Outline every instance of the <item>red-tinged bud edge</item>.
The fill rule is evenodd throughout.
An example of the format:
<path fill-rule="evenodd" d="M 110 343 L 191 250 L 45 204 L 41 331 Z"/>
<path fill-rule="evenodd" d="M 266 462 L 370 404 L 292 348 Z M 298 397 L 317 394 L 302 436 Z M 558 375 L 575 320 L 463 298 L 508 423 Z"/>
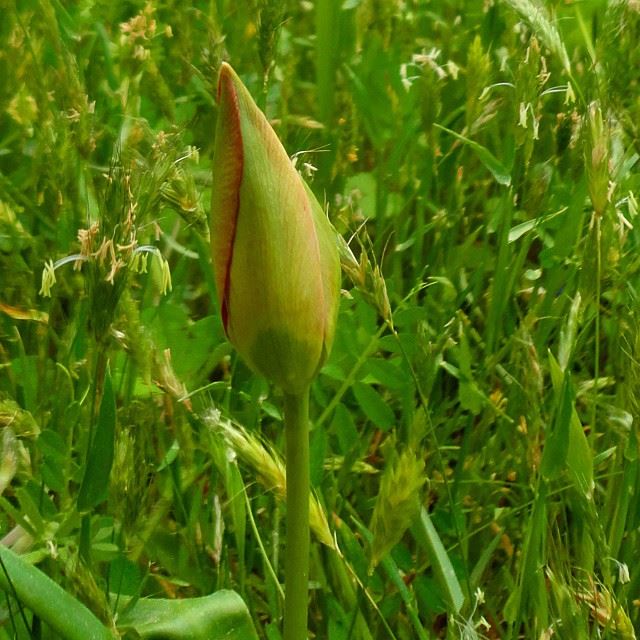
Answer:
<path fill-rule="evenodd" d="M 238 217 L 240 208 L 240 185 L 243 173 L 243 145 L 240 118 L 239 101 L 231 67 L 226 63 L 222 63 L 219 78 L 217 92 L 219 107 L 216 142 L 213 191 L 212 197 L 216 202 L 214 209 L 220 212 L 216 217 L 216 228 L 212 230 L 212 243 L 214 259 L 219 266 L 215 269 L 220 300 L 222 321 L 226 332 L 228 331 L 230 282 L 230 276 Z"/>

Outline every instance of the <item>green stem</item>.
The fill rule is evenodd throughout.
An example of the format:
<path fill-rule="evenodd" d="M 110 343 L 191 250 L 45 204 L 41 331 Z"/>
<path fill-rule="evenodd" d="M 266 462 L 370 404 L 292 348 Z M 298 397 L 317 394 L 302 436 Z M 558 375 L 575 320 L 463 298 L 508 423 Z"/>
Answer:
<path fill-rule="evenodd" d="M 284 409 L 286 440 L 286 498 L 287 510 L 286 514 L 287 532 L 285 559 L 285 595 L 284 640 L 307 640 L 309 552 L 310 547 L 309 530 L 309 445 L 308 420 L 309 388 L 298 395 L 285 394 Z"/>
<path fill-rule="evenodd" d="M 97 347 L 97 355 L 93 385 L 92 394 L 91 411 L 90 415 L 89 426 L 84 463 L 83 467 L 86 469 L 96 428 L 98 409 L 104 386 L 106 371 L 107 359 L 105 346 L 98 340 Z M 91 566 L 91 512 L 82 515 L 79 542 L 79 554 L 87 566 Z"/>
<path fill-rule="evenodd" d="M 596 307 L 595 330 L 594 377 L 594 396 L 592 410 L 590 437 L 592 442 L 595 442 L 597 438 L 597 409 L 600 361 L 600 333 L 601 319 L 600 315 L 601 293 L 601 277 L 602 273 L 601 268 L 601 241 L 602 237 L 601 230 L 601 221 L 600 216 L 596 213 L 595 223 L 596 225 L 596 286 L 595 303 Z"/>

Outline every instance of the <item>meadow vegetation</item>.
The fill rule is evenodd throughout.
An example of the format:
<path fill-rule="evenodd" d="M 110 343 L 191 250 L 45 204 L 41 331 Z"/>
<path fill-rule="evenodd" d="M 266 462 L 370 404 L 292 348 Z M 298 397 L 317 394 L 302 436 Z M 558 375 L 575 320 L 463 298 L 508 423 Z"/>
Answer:
<path fill-rule="evenodd" d="M 281 629 L 285 482 L 282 395 L 244 365 L 225 338 L 216 301 L 208 232 L 218 69 L 229 60 L 271 123 L 342 238 L 343 293 L 333 352 L 311 389 L 311 513 L 310 638 L 346 639 L 632 639 L 640 628 L 640 219 L 638 213 L 640 138 L 640 4 L 635 0 L 291 0 L 131 1 L 0 0 L 0 532 L 5 551 L 0 552 L 0 638 L 53 638 L 81 631 L 54 626 L 61 611 L 80 629 L 105 629 L 105 635 L 74 637 L 279 639 Z M 41 587 L 20 591 L 26 575 Z"/>

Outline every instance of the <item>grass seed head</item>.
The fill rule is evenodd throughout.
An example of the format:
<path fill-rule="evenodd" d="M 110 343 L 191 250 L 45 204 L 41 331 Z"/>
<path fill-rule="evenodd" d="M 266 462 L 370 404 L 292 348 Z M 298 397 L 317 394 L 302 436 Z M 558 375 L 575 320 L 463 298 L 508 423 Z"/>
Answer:
<path fill-rule="evenodd" d="M 418 515 L 421 503 L 420 491 L 426 479 L 424 472 L 424 461 L 417 458 L 413 451 L 405 449 L 385 472 L 382 478 L 370 526 L 373 536 L 370 565 L 373 569 L 399 541 Z"/>
<path fill-rule="evenodd" d="M 610 198 L 609 192 L 610 186 L 610 139 L 608 122 L 603 114 L 600 103 L 594 102 L 589 107 L 585 119 L 585 161 L 589 193 L 595 213 L 600 216 L 606 211 Z"/>
<path fill-rule="evenodd" d="M 218 295 L 225 332 L 239 353 L 252 369 L 268 378 L 289 393 L 298 393 L 308 386 L 326 359 L 333 341 L 340 290 L 339 258 L 335 233 L 317 200 L 296 170 L 272 128 L 235 72 L 227 63 L 222 64 L 219 81 L 219 108 L 214 155 L 211 215 L 211 243 Z"/>
<path fill-rule="evenodd" d="M 205 422 L 214 433 L 224 438 L 231 453 L 252 469 L 261 485 L 276 494 L 280 500 L 284 500 L 286 493 L 286 472 L 284 463 L 273 449 L 242 427 L 222 417 L 218 410 L 210 410 L 204 417 Z M 316 496 L 311 494 L 309 500 L 309 509 L 310 527 L 317 539 L 330 548 L 334 548 L 335 544 L 326 515 Z"/>

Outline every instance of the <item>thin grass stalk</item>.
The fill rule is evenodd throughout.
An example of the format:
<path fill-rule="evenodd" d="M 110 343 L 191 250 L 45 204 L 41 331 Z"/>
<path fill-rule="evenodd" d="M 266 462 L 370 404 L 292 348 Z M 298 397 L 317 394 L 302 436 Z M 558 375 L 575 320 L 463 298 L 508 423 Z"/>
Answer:
<path fill-rule="evenodd" d="M 107 363 L 106 349 L 102 343 L 97 344 L 97 355 L 94 378 L 88 436 L 85 450 L 83 467 L 86 469 L 88 463 L 92 441 L 95 435 L 96 424 L 98 417 L 98 409 L 104 385 Z M 89 566 L 91 566 L 91 511 L 82 515 L 81 525 L 79 535 L 79 554 L 83 561 Z"/>
<path fill-rule="evenodd" d="M 596 307 L 595 324 L 594 357 L 594 395 L 592 407 L 591 424 L 591 440 L 595 441 L 598 428 L 597 419 L 598 388 L 600 373 L 600 349 L 601 327 L 601 316 L 600 312 L 601 296 L 602 258 L 601 250 L 602 246 L 601 217 L 596 212 L 595 216 L 596 232 L 596 282 L 595 303 Z"/>

